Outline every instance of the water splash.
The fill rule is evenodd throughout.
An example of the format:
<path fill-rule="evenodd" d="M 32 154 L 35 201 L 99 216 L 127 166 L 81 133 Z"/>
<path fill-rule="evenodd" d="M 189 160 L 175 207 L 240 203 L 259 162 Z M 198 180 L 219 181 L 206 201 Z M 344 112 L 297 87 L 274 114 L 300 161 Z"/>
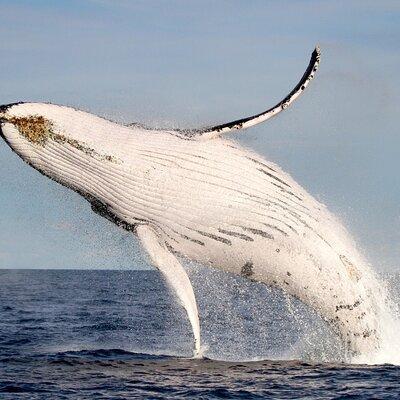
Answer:
<path fill-rule="evenodd" d="M 359 355 L 351 359 L 352 363 L 361 364 L 389 364 L 400 365 L 400 338 L 399 334 L 400 330 L 399 296 L 398 287 L 399 283 L 393 275 L 389 281 L 382 277 L 376 277 L 376 285 L 375 290 L 379 291 L 378 313 L 379 317 L 380 345 L 378 350 L 374 352 Z"/>
<path fill-rule="evenodd" d="M 377 351 L 355 356 L 349 353 L 335 331 L 312 309 L 281 290 L 270 288 L 260 283 L 250 282 L 245 279 L 197 265 L 191 263 L 187 269 L 194 286 L 199 304 L 203 338 L 204 350 L 202 356 L 216 360 L 233 361 L 288 360 L 294 359 L 313 362 L 342 362 L 354 364 L 393 364 L 400 365 L 400 322 L 396 301 L 400 292 L 397 288 L 389 290 L 386 283 L 370 271 L 371 290 L 375 290 L 379 294 L 377 303 L 379 320 L 380 346 Z"/>

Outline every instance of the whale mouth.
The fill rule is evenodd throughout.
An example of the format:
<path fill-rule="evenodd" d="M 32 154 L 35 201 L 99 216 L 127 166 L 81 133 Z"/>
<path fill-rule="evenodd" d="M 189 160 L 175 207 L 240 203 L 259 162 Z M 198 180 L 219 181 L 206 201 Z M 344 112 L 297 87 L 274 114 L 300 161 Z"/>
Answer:
<path fill-rule="evenodd" d="M 2 125 L 5 120 L 3 119 L 1 115 L 0 116 L 0 138 L 2 138 L 9 146 L 9 143 L 3 132 Z"/>

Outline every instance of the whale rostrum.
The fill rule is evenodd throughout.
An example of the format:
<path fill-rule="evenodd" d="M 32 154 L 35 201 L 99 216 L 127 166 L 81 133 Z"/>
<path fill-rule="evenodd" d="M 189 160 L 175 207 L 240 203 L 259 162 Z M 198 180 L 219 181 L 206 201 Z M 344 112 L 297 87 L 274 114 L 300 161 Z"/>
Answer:
<path fill-rule="evenodd" d="M 267 120 L 289 106 L 304 90 L 314 76 L 320 62 L 320 50 L 316 48 L 305 73 L 291 93 L 275 106 L 260 114 L 209 128 L 188 130 L 155 130 L 136 124 L 125 126 L 73 108 L 43 103 L 16 103 L 0 107 L 1 135 L 10 147 L 26 162 L 44 175 L 79 193 L 89 201 L 94 211 L 135 234 L 153 263 L 165 277 L 187 312 L 193 330 L 195 354 L 200 351 L 200 322 L 193 288 L 180 260 L 183 257 L 282 289 L 310 306 L 332 325 L 350 351 L 356 354 L 378 349 L 380 337 L 376 303 L 378 294 L 370 288 L 374 275 L 343 226 L 330 212 L 276 165 L 250 150 L 222 137 L 225 132 L 249 127 Z"/>

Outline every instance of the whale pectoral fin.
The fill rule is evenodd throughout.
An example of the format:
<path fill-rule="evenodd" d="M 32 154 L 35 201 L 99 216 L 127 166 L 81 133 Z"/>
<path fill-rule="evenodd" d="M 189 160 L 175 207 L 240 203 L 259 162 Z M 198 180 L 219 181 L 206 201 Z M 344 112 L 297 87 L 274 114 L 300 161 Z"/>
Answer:
<path fill-rule="evenodd" d="M 175 256 L 166 248 L 165 244 L 161 244 L 159 237 L 153 229 L 146 225 L 139 225 L 136 230 L 138 236 L 143 246 L 149 254 L 152 262 L 157 269 L 162 272 L 168 283 L 172 287 L 186 311 L 194 333 L 195 356 L 199 355 L 200 347 L 200 328 L 198 312 L 196 301 L 192 285 L 186 272 Z"/>
<path fill-rule="evenodd" d="M 167 129 L 151 128 L 139 123 L 131 123 L 125 125 L 134 129 L 147 130 L 162 130 L 178 136 L 184 139 L 198 139 L 198 140 L 215 138 L 225 133 L 232 131 L 245 129 L 266 121 L 284 110 L 296 100 L 305 89 L 313 78 L 319 66 L 321 54 L 319 46 L 317 46 L 312 53 L 311 58 L 306 70 L 298 83 L 287 96 L 274 106 L 258 114 L 215 126 L 196 129 Z"/>
<path fill-rule="evenodd" d="M 317 45 L 313 52 L 307 69 L 298 83 L 294 88 L 286 97 L 273 107 L 259 114 L 233 121 L 223 124 L 207 128 L 190 130 L 184 131 L 180 131 L 182 134 L 193 138 L 206 139 L 214 138 L 231 131 L 244 129 L 258 124 L 264 122 L 287 108 L 292 102 L 298 98 L 314 77 L 320 62 L 320 50 Z"/>

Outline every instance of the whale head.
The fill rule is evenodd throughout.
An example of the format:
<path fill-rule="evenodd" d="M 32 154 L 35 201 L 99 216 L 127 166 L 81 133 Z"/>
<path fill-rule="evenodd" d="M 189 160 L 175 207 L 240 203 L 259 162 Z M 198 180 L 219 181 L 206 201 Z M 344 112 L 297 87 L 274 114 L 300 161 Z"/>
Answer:
<path fill-rule="evenodd" d="M 5 105 L 0 106 L 0 134 L 13 151 L 19 155 L 23 160 L 35 166 L 34 160 L 37 146 L 42 146 L 46 141 L 51 124 L 44 116 L 30 113 L 23 110 L 20 106 L 23 103 L 17 103 L 13 104 Z"/>
<path fill-rule="evenodd" d="M 25 161 L 34 167 L 40 169 L 39 160 L 41 154 L 50 142 L 59 139 L 59 132 L 63 130 L 59 123 L 57 123 L 47 111 L 45 107 L 35 107 L 34 103 L 14 103 L 0 106 L 0 118 L 1 136 L 11 148 L 16 153 Z"/>
<path fill-rule="evenodd" d="M 78 162 L 89 163 L 93 160 L 109 162 L 118 162 L 114 156 L 102 153 L 101 138 L 102 138 L 97 119 L 112 123 L 73 108 L 41 103 L 14 103 L 7 105 L 0 106 L 0 135 L 11 148 L 16 153 L 28 164 L 43 174 L 65 185 L 70 186 L 69 166 L 74 166 Z"/>

